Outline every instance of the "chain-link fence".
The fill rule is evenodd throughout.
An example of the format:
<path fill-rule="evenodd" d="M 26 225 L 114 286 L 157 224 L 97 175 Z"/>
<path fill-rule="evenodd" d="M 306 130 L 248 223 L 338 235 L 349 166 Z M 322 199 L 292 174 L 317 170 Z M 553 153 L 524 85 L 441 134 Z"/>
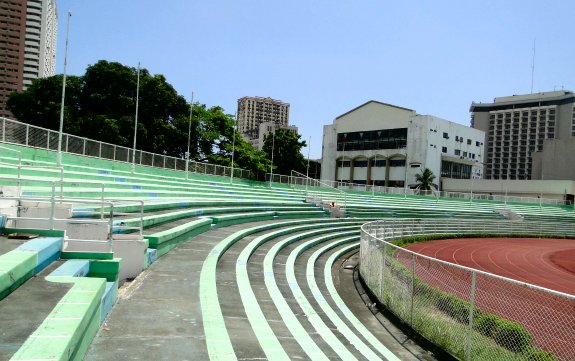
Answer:
<path fill-rule="evenodd" d="M 575 360 L 575 296 L 554 291 L 443 261 L 412 252 L 391 243 L 410 236 L 438 234 L 468 234 L 489 233 L 504 237 L 508 235 L 530 235 L 575 237 L 575 225 L 560 223 L 537 223 L 498 221 L 485 222 L 479 221 L 406 219 L 401 220 L 384 220 L 365 224 L 362 228 L 360 255 L 360 272 L 370 290 L 386 308 L 427 339 L 462 360 L 523 360 L 536 361 L 559 360 Z"/>
<path fill-rule="evenodd" d="M 63 133 L 61 148 L 63 152 L 129 163 L 133 160 L 136 165 L 186 171 L 186 159 L 174 157 L 137 150 L 134 158 L 134 149 L 102 142 Z M 10 143 L 56 151 L 58 147 L 58 132 L 5 118 L 0 118 L 0 140 L 4 143 Z M 189 161 L 188 170 L 195 173 L 226 176 L 230 176 L 232 168 L 218 165 Z M 234 168 L 234 177 L 251 179 L 251 172 L 243 169 Z"/>

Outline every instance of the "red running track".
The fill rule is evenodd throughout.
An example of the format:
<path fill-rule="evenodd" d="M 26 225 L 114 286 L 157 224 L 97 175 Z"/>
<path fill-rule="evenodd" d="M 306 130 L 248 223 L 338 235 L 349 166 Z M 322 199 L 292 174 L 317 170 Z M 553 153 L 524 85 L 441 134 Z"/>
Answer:
<path fill-rule="evenodd" d="M 575 295 L 575 240 L 520 238 L 479 238 L 475 239 L 460 239 L 438 240 L 411 245 L 406 248 L 417 253 L 561 292 Z M 480 309 L 523 324 L 534 337 L 535 344 L 539 347 L 552 352 L 562 359 L 575 360 L 575 301 L 531 288 L 513 284 L 491 277 L 478 275 L 476 280 L 475 303 Z M 471 278 L 468 272 L 418 258 L 416 262 L 416 273 L 421 280 L 435 287 L 454 294 L 465 300 L 469 300 L 471 285 Z M 410 261 L 410 256 L 401 260 L 407 265 Z"/>
<path fill-rule="evenodd" d="M 511 238 L 477 238 L 473 239 L 460 239 L 438 240 L 411 245 L 406 248 L 420 254 L 491 273 L 565 293 L 575 295 L 575 240 L 555 239 Z"/>

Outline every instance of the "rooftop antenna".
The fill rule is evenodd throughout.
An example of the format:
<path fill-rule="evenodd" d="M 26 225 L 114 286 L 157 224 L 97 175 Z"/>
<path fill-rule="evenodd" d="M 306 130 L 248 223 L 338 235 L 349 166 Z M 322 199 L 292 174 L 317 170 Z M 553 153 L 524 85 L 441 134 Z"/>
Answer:
<path fill-rule="evenodd" d="M 533 44 L 533 48 L 532 65 L 531 83 L 531 95 L 533 92 L 534 75 L 535 63 L 535 52 L 536 46 L 535 48 L 536 43 L 536 39 L 534 37 Z"/>

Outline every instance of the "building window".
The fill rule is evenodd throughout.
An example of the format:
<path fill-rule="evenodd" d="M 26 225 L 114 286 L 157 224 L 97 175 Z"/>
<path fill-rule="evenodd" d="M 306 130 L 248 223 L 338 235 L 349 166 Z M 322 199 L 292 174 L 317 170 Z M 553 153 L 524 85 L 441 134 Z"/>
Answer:
<path fill-rule="evenodd" d="M 447 153 L 447 147 L 443 146 L 442 149 L 442 153 Z"/>
<path fill-rule="evenodd" d="M 476 146 L 480 147 L 478 146 L 480 146 L 480 142 L 478 141 L 476 141 Z"/>
<path fill-rule="evenodd" d="M 470 145 L 472 144 L 472 140 L 471 139 L 467 139 L 467 144 Z"/>
<path fill-rule="evenodd" d="M 346 151 L 392 149 L 399 149 L 406 148 L 407 144 L 407 128 L 399 128 L 395 129 L 389 129 L 344 133 L 337 133 L 337 151 Z"/>
<path fill-rule="evenodd" d="M 366 160 L 357 160 L 352 164 L 354 164 L 354 168 L 360 168 L 367 167 L 368 163 L 368 161 Z"/>
<path fill-rule="evenodd" d="M 467 152 L 463 152 L 463 157 L 467 157 Z"/>
<path fill-rule="evenodd" d="M 350 161 L 338 161 L 337 163 L 337 167 L 341 168 L 342 167 L 350 167 Z"/>
<path fill-rule="evenodd" d="M 406 164 L 405 159 L 394 159 L 390 160 L 390 167 L 404 167 Z"/>
<path fill-rule="evenodd" d="M 456 142 L 460 141 L 459 140 L 459 136 L 456 136 L 455 139 Z"/>
<path fill-rule="evenodd" d="M 459 179 L 471 179 L 471 173 L 472 169 L 471 165 L 457 163 L 446 161 L 442 161 L 441 166 L 441 176 L 450 178 Z"/>
<path fill-rule="evenodd" d="M 443 138 L 448 139 L 449 139 L 449 136 L 447 132 L 443 132 Z"/>
<path fill-rule="evenodd" d="M 461 152 L 459 149 L 456 149 L 454 152 L 455 155 L 458 156 L 462 153 Z"/>
<path fill-rule="evenodd" d="M 374 159 L 376 160 L 371 160 L 371 166 L 374 167 L 385 167 L 387 163 L 388 162 L 384 159 Z"/>

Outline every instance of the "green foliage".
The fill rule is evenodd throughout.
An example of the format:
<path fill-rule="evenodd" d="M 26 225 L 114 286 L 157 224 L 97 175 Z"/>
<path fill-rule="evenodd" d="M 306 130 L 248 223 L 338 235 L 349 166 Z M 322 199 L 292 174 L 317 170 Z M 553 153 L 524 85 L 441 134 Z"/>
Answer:
<path fill-rule="evenodd" d="M 87 68 L 84 76 L 67 78 L 66 88 L 64 132 L 79 136 L 128 147 L 133 146 L 137 85 L 137 69 L 128 67 L 116 62 L 101 61 Z M 140 80 L 137 148 L 147 151 L 179 157 L 185 152 L 185 138 L 187 130 L 189 107 L 184 98 L 178 94 L 162 75 L 151 76 L 145 68 L 140 70 Z M 59 129 L 62 83 L 62 76 L 58 75 L 48 78 L 36 79 L 26 91 L 11 94 L 8 101 L 8 107 L 19 121 L 55 130 Z"/>
<path fill-rule="evenodd" d="M 274 133 L 267 135 L 264 140 L 263 150 L 266 154 L 268 159 L 272 160 L 272 149 L 273 151 L 273 161 L 274 173 L 286 175 L 290 175 L 292 170 L 302 173 L 306 173 L 306 162 L 304 157 L 301 152 L 302 147 L 306 146 L 306 141 L 300 141 L 301 136 L 295 132 L 288 129 L 277 129 Z"/>
<path fill-rule="evenodd" d="M 536 350 L 533 350 L 529 352 L 527 359 L 530 361 L 557 361 L 557 357 L 553 354 L 549 352 Z"/>
<path fill-rule="evenodd" d="M 532 346 L 532 337 L 526 329 L 521 325 L 515 322 L 503 319 L 499 319 L 495 326 L 494 330 L 492 330 L 492 337 L 497 343 L 510 350 L 516 352 L 524 351 Z"/>
<path fill-rule="evenodd" d="M 416 188 L 422 190 L 431 190 L 434 185 L 433 181 L 434 181 L 436 177 L 435 176 L 431 170 L 427 168 L 425 168 L 422 172 L 421 174 L 417 174 L 416 177 Z"/>
<path fill-rule="evenodd" d="M 7 108 L 12 112 L 15 117 L 21 121 L 29 124 L 58 131 L 60 122 L 60 113 L 62 90 L 62 75 L 57 75 L 47 78 L 35 79 L 25 92 L 12 92 L 7 101 Z M 81 92 L 81 77 L 69 76 L 66 81 L 65 108 L 65 112 L 64 125 L 66 128 L 75 122 L 79 109 L 78 99 Z"/>
<path fill-rule="evenodd" d="M 454 296 L 450 294 L 441 292 L 435 301 L 435 304 L 438 309 L 459 322 L 464 323 L 468 323 L 469 321 L 470 304 L 469 303 Z M 474 307 L 473 314 L 475 318 L 479 316 L 481 312 L 478 307 Z"/>
<path fill-rule="evenodd" d="M 145 69 L 140 69 L 139 105 L 136 149 L 183 158 L 188 149 L 188 130 L 189 138 L 190 160 L 230 166 L 233 152 L 235 166 L 250 170 L 263 179 L 271 164 L 264 152 L 255 150 L 251 144 L 244 141 L 234 129 L 234 119 L 218 106 L 208 108 L 202 104 L 194 104 L 193 113 L 190 120 L 190 106 L 166 80 L 163 75 L 152 75 Z M 95 64 L 88 66 L 84 75 L 67 77 L 64 117 L 64 132 L 75 135 L 131 148 L 133 146 L 138 70 L 118 63 L 101 60 Z M 26 91 L 11 93 L 7 106 L 19 121 L 54 130 L 59 130 L 62 84 L 62 75 L 36 79 Z M 280 152 L 287 150 L 283 138 L 290 139 L 279 135 L 275 154 L 281 162 Z"/>
<path fill-rule="evenodd" d="M 482 334 L 489 337 L 492 337 L 500 319 L 499 317 L 493 314 L 482 314 L 475 320 L 474 325 L 475 329 Z"/>

